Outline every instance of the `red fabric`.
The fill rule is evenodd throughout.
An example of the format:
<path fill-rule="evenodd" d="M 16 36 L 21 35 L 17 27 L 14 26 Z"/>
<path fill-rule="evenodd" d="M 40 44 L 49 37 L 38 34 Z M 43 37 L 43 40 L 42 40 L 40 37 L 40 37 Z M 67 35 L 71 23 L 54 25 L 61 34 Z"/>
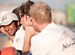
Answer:
<path fill-rule="evenodd" d="M 1 55 L 16 55 L 16 51 L 15 48 L 11 47 L 8 47 L 1 50 Z"/>
<path fill-rule="evenodd" d="M 1 55 L 1 51 L 0 50 L 0 55 Z"/>

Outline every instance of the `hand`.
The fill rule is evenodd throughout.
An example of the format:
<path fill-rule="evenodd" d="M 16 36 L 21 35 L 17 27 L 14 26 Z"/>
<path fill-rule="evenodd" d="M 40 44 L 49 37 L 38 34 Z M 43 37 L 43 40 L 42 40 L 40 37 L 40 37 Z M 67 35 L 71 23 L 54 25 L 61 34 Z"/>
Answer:
<path fill-rule="evenodd" d="M 0 33 L 1 32 L 4 34 L 8 35 L 7 31 L 6 33 L 3 27 L 1 27 L 0 29 Z"/>
<path fill-rule="evenodd" d="M 32 36 L 36 34 L 36 32 L 34 28 L 32 27 L 34 26 L 26 26 L 25 31 L 26 36 L 32 37 Z"/>
<path fill-rule="evenodd" d="M 25 28 L 25 32 L 24 43 L 23 50 L 21 51 L 25 52 L 25 53 L 30 51 L 31 41 L 31 36 L 32 38 L 34 34 L 35 36 L 35 32 L 36 33 L 34 28 L 32 27 L 34 26 L 27 25 Z"/>
<path fill-rule="evenodd" d="M 2 33 L 7 35 L 12 42 L 13 42 L 14 36 L 10 36 L 7 32 L 6 33 L 3 27 L 1 27 L 0 30 Z"/>

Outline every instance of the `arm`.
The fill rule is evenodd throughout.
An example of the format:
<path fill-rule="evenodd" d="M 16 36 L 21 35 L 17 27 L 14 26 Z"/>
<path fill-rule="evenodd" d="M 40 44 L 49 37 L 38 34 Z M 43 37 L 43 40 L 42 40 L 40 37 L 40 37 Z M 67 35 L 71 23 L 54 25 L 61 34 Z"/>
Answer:
<path fill-rule="evenodd" d="M 26 26 L 25 29 L 25 34 L 24 43 L 23 50 L 23 54 L 27 54 L 26 55 L 30 52 L 31 41 L 31 37 L 34 35 L 35 31 L 33 27 L 31 26 Z"/>
<path fill-rule="evenodd" d="M 30 51 L 31 42 L 31 38 L 27 38 L 27 37 L 31 37 L 26 35 L 24 41 L 24 43 L 22 55 L 27 55 Z"/>

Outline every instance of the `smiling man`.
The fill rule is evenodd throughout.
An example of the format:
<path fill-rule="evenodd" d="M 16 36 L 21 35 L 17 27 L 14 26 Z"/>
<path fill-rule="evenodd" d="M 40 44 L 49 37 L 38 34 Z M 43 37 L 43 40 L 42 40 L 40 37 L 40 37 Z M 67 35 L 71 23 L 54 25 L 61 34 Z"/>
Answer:
<path fill-rule="evenodd" d="M 6 35 L 10 36 L 11 39 L 13 43 L 13 46 L 12 47 L 13 47 L 21 54 L 23 46 L 23 41 L 25 32 L 19 22 L 19 20 L 16 14 L 14 13 L 8 13 L 4 15 L 1 19 L 1 23 L 0 27 L 1 25 L 1 30 L 5 32 L 4 34 L 8 34 Z M 7 47 L 7 49 L 8 49 L 8 48 Z M 11 49 L 12 49 L 12 48 L 11 48 Z"/>

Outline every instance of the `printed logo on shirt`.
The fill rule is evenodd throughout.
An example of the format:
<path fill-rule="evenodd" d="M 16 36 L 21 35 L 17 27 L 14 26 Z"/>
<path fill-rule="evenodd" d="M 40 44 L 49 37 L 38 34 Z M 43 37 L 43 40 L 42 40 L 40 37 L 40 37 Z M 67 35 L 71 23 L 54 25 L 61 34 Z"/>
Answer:
<path fill-rule="evenodd" d="M 71 46 L 75 44 L 75 39 L 73 39 L 69 40 L 73 42 L 67 43 L 66 41 L 63 45 L 63 50 L 70 47 Z"/>

